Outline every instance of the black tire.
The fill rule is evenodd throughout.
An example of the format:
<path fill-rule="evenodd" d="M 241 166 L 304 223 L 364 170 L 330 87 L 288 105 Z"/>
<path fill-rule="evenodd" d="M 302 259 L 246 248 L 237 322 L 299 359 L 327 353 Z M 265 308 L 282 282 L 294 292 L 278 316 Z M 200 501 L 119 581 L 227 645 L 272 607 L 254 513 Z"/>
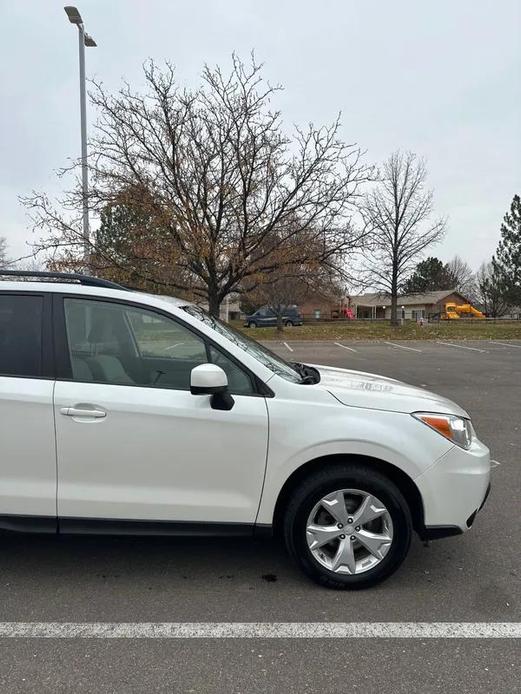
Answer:
<path fill-rule="evenodd" d="M 286 320 L 285 322 L 285 326 L 288 327 L 293 327 L 294 323 L 290 320 Z"/>
<path fill-rule="evenodd" d="M 407 555 L 412 537 L 412 522 L 409 507 L 398 487 L 383 474 L 357 463 L 331 466 L 314 473 L 304 480 L 296 490 L 289 501 L 284 518 L 284 537 L 288 552 L 308 577 L 323 586 L 335 589 L 362 589 L 370 587 L 384 580 L 397 570 Z M 306 538 L 306 525 L 308 517 L 316 503 L 325 496 L 339 489 L 356 489 L 373 494 L 385 505 L 390 514 L 393 526 L 393 538 L 392 543 L 385 557 L 373 568 L 358 574 L 340 574 L 330 570 L 320 564 L 309 549 Z"/>
<path fill-rule="evenodd" d="M 255 322 L 249 322 L 248 324 L 248 328 L 256 328 L 257 326 Z"/>

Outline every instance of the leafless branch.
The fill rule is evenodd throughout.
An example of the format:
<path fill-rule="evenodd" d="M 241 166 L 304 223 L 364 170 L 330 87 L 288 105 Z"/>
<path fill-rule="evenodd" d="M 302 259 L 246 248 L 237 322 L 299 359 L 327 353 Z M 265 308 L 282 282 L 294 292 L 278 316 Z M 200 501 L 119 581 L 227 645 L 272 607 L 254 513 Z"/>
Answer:
<path fill-rule="evenodd" d="M 146 90 L 141 94 L 125 84 L 115 93 L 109 93 L 100 82 L 93 82 L 90 97 L 98 116 L 89 156 L 90 189 L 89 206 L 95 216 L 122 203 L 122 196 L 137 214 L 141 206 L 154 224 L 140 230 L 116 251 L 110 244 L 103 246 L 95 234 L 92 239 L 93 256 L 101 260 L 105 274 L 126 272 L 134 277 L 144 273 L 149 282 L 205 295 L 214 313 L 225 296 L 246 281 L 288 265 L 288 256 L 295 265 L 313 261 L 341 270 L 348 254 L 363 244 L 367 230 L 354 227 L 351 218 L 360 200 L 363 184 L 371 178 L 371 169 L 364 163 L 361 149 L 340 139 L 338 118 L 329 126 L 297 128 L 291 137 L 284 133 L 280 114 L 270 104 L 280 87 L 266 84 L 254 56 L 245 64 L 234 54 L 230 73 L 225 75 L 219 67 L 204 66 L 201 85 L 194 90 L 183 89 L 177 84 L 174 67 L 167 63 L 162 69 L 151 61 L 144 64 Z M 48 249 L 57 259 L 71 263 L 81 260 L 80 216 L 81 190 L 77 185 L 61 202 L 59 213 L 41 193 L 25 199 L 41 237 L 38 247 Z"/>
<path fill-rule="evenodd" d="M 369 229 L 368 252 L 362 264 L 362 283 L 391 295 L 391 322 L 397 324 L 397 296 L 405 281 L 411 274 L 426 248 L 440 241 L 444 237 L 446 223 L 444 219 L 430 221 L 433 209 L 433 193 L 425 188 L 427 174 L 424 161 L 412 153 L 395 152 L 383 165 L 380 180 L 371 193 L 366 196 L 362 209 L 365 225 Z"/>

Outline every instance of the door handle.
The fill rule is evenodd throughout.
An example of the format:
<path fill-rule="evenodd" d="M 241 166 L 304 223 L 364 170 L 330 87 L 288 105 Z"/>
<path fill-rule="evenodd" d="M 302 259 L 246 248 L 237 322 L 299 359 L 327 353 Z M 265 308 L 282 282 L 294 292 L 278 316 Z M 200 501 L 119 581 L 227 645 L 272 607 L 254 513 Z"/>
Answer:
<path fill-rule="evenodd" d="M 98 409 L 87 409 L 72 407 L 64 407 L 59 409 L 62 415 L 73 417 L 94 418 L 102 418 L 106 417 L 106 412 L 102 410 Z"/>

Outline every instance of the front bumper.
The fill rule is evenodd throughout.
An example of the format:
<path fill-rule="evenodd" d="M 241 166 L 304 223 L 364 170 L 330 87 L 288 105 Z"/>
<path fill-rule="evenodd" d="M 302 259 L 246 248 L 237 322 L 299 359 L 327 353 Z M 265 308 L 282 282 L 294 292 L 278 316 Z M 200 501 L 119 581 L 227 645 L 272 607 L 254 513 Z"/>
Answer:
<path fill-rule="evenodd" d="M 424 510 L 424 522 L 419 534 L 424 539 L 434 539 L 463 533 L 471 527 L 478 512 L 484 504 L 490 491 L 490 454 L 488 448 L 476 439 L 468 451 L 455 446 L 444 455 L 430 468 L 415 480 L 422 497 Z"/>
<path fill-rule="evenodd" d="M 457 526 L 448 525 L 430 526 L 424 526 L 419 530 L 419 534 L 422 540 L 433 540 L 463 534 L 464 530 Z M 467 520 L 466 523 L 467 529 L 470 529 L 478 512 L 483 508 L 488 498 L 492 486 L 489 483 L 483 500 L 479 508 L 475 510 Z"/>

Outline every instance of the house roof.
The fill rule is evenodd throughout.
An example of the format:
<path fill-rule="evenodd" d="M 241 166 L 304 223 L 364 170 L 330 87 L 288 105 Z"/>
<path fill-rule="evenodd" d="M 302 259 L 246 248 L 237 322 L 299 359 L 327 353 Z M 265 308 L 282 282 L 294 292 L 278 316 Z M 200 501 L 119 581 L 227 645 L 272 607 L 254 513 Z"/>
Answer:
<path fill-rule="evenodd" d="M 468 301 L 460 292 L 454 289 L 445 290 L 422 293 L 408 294 L 398 296 L 398 303 L 401 305 L 414 305 L 435 304 L 440 302 L 450 295 L 456 294 L 466 301 Z M 362 306 L 377 306 L 390 305 L 391 297 L 389 294 L 381 293 L 368 293 L 351 297 L 352 303 Z"/>

